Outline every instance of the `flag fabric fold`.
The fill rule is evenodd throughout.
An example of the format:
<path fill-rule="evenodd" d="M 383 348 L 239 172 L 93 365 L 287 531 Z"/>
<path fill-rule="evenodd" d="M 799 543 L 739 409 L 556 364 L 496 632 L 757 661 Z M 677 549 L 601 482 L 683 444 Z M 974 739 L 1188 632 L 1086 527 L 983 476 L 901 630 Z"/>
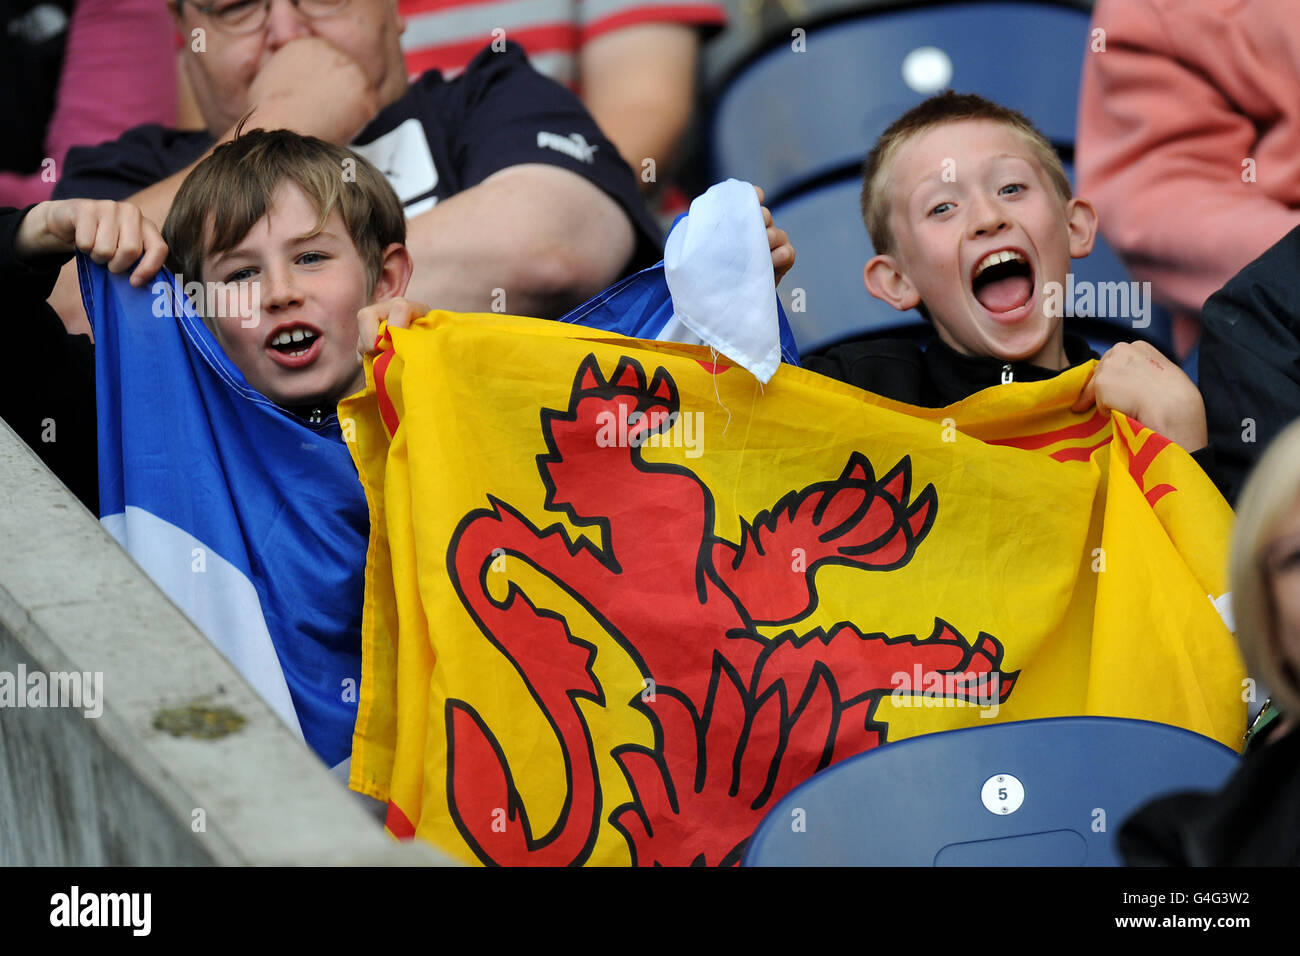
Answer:
<path fill-rule="evenodd" d="M 1091 365 L 1040 383 L 1001 385 L 944 409 L 910 408 L 784 364 L 766 386 L 705 347 L 627 339 L 589 329 L 499 315 L 431 314 L 407 329 L 387 329 L 363 392 L 340 407 L 357 428 L 352 449 L 372 514 L 363 623 L 363 682 L 350 785 L 389 804 L 389 832 L 426 839 L 471 863 L 735 864 L 760 818 L 787 790 L 830 763 L 894 739 L 991 721 L 1095 713 L 1167 722 L 1238 747 L 1245 718 L 1240 655 L 1213 602 L 1223 596 L 1230 509 L 1184 451 L 1124 416 L 1071 412 Z"/>

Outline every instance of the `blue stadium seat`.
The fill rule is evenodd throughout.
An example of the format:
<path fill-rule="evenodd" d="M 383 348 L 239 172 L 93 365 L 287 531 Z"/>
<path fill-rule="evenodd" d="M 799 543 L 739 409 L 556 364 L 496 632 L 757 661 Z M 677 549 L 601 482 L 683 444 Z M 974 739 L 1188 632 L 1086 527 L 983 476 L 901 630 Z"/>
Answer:
<path fill-rule="evenodd" d="M 735 75 L 716 103 L 710 127 L 714 178 L 735 177 L 764 185 L 777 223 L 789 233 L 798 253 L 797 264 L 782 286 L 782 297 L 802 353 L 862 335 L 919 335 L 925 327 L 918 312 L 899 313 L 866 293 L 860 271 L 873 252 L 858 215 L 859 165 L 884 127 L 940 86 L 978 93 L 1026 113 L 1061 152 L 1071 178 L 1080 70 L 1089 39 L 1090 17 L 1076 5 L 1010 0 L 1004 2 L 954 2 L 862 12 L 855 17 L 808 27 L 804 53 L 796 53 L 786 41 L 759 54 Z M 1130 317 L 1102 317 L 1070 323 L 1100 353 L 1119 341 L 1143 338 L 1172 355 L 1169 314 L 1154 309 L 1149 327 L 1135 329 Z M 1092 255 L 1073 264 L 1075 279 L 1097 283 L 1129 282 L 1128 272 L 1100 237 Z"/>
<path fill-rule="evenodd" d="M 869 334 L 892 333 L 925 324 L 918 311 L 899 312 L 869 294 L 863 283 L 863 266 L 875 254 L 859 212 L 860 179 L 855 175 L 796 195 L 785 202 L 771 205 L 774 222 L 788 233 L 796 251 L 796 265 L 777 288 L 801 353 L 806 353 L 843 340 Z"/>
<path fill-rule="evenodd" d="M 794 52 L 789 38 L 758 56 L 730 80 L 711 113 L 709 136 L 713 181 L 732 176 L 761 185 L 774 202 L 810 181 L 857 167 L 880 133 L 900 114 L 944 86 L 979 94 L 1024 112 L 1054 144 L 1067 147 L 1074 142 L 1079 78 L 1088 37 L 1089 15 L 1080 9 L 1042 2 L 964 2 L 867 13 L 853 19 L 807 27 L 805 53 Z"/>
<path fill-rule="evenodd" d="M 743 865 L 1084 866 L 1121 865 L 1114 839 L 1124 819 L 1151 799 L 1176 790 L 1218 790 L 1238 765 L 1237 754 L 1213 740 L 1164 724 L 1098 717 L 1076 717 L 1002 723 L 921 736 L 889 744 L 831 766 L 788 793 L 762 821 L 747 846 Z"/>

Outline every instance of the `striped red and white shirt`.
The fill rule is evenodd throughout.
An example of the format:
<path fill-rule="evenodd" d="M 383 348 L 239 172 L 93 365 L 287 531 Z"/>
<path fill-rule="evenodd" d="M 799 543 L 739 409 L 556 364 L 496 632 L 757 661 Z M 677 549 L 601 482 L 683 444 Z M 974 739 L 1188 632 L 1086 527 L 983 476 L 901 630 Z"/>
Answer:
<path fill-rule="evenodd" d="M 399 10 L 407 25 L 402 41 L 408 73 L 413 77 L 435 68 L 447 76 L 457 75 L 486 44 L 509 39 L 522 44 L 536 70 L 572 88 L 579 87 L 578 56 L 583 46 L 595 38 L 622 28 L 652 23 L 679 23 L 713 30 L 726 23 L 725 7 L 720 3 L 686 0 L 400 0 Z"/>

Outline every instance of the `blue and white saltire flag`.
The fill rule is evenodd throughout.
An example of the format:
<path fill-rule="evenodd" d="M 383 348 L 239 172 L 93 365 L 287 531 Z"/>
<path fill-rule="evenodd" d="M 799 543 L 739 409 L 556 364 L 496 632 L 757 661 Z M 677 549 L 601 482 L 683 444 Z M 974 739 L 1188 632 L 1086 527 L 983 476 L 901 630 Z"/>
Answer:
<path fill-rule="evenodd" d="M 169 272 L 142 289 L 78 255 L 82 294 L 95 336 L 101 521 L 125 549 L 210 639 L 269 704 L 331 768 L 350 758 L 361 672 L 361 618 L 368 525 L 367 504 L 335 413 L 312 425 L 282 409 L 251 388 L 192 309 Z"/>

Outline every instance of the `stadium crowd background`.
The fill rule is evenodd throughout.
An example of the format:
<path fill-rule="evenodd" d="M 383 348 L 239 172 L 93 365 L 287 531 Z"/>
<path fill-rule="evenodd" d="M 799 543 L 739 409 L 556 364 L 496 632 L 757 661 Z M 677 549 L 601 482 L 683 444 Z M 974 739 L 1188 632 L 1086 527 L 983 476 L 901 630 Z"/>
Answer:
<path fill-rule="evenodd" d="M 1099 2 L 785 3 L 540 2 L 518 23 L 494 21 L 497 4 L 399 0 L 407 76 L 442 67 L 455 76 L 493 43 L 520 42 L 539 70 L 574 89 L 631 170 L 634 182 L 664 225 L 706 184 L 731 175 L 763 186 L 777 225 L 788 233 L 800 259 L 781 289 L 800 344 L 809 353 L 864 334 L 916 336 L 928 330 L 920 314 L 901 314 L 867 295 L 858 276 L 872 252 L 857 210 L 861 160 L 883 129 L 902 112 L 945 86 L 978 93 L 1030 116 L 1058 151 L 1077 190 L 1098 206 L 1103 242 L 1079 276 L 1099 282 L 1149 282 L 1158 311 L 1084 317 L 1076 326 L 1099 353 L 1120 341 L 1143 340 L 1182 366 L 1204 395 L 1211 454 L 1205 466 L 1230 501 L 1235 501 L 1256 458 L 1300 411 L 1296 225 L 1300 225 L 1300 97 L 1300 18 L 1284 0 L 1103 0 Z M 202 67 L 201 37 L 181 34 L 161 0 L 29 0 L 15 4 L 3 38 L 10 134 L 0 157 L 0 206 L 25 207 L 56 195 L 124 198 L 164 182 L 199 157 L 232 119 L 218 97 L 232 93 Z M 612 188 L 612 172 L 594 174 L 565 198 L 569 205 L 590 203 L 590 220 L 565 219 L 555 228 L 602 235 L 603 260 L 574 274 L 518 279 L 531 314 L 556 315 L 657 253 L 658 230 L 626 182 Z M 151 134 L 148 147 L 163 156 L 155 169 L 137 170 L 137 153 L 123 153 L 116 178 L 95 179 L 69 150 L 106 142 L 145 122 L 185 132 Z M 343 6 L 370 11 L 376 31 L 392 29 L 379 0 L 271 1 L 267 28 L 283 44 L 312 37 L 308 13 L 332 16 Z M 392 87 L 330 130 L 303 130 L 344 143 L 404 94 L 405 82 L 388 78 L 371 85 Z M 70 270 L 49 301 L 72 332 L 85 330 Z M 477 194 L 509 161 L 462 169 L 464 195 Z M 140 206 L 161 224 L 169 198 L 152 192 Z M 1260 637 L 1266 654 L 1300 657 L 1274 634 Z M 182 2 L 183 26 L 231 3 L 220 0 L 204 11 Z M 451 301 L 472 309 L 489 282 Z M 287 69 L 327 63 L 318 47 Z M 409 219 L 423 212 L 417 196 L 402 195 Z M 456 148 L 490 152 L 493 144 L 485 138 Z M 359 52 L 393 37 L 359 38 Z M 1272 679 L 1295 681 L 1285 662 Z M 377 62 L 358 62 L 369 80 Z M 257 70 L 239 80 L 254 89 Z"/>

